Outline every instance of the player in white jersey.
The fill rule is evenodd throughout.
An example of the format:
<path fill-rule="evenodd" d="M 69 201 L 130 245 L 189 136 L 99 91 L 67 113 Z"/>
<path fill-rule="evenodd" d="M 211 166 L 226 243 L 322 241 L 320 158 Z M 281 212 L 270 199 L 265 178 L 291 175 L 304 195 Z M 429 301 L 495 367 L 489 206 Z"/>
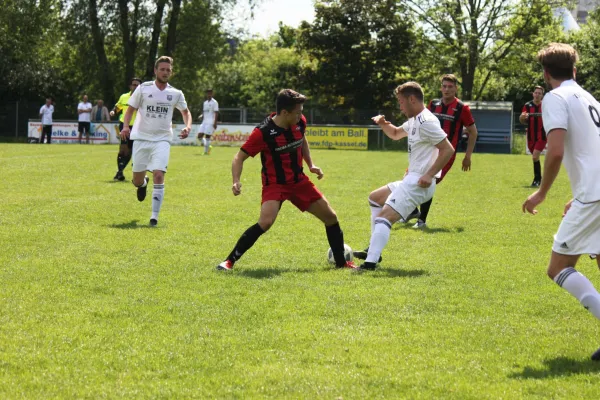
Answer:
<path fill-rule="evenodd" d="M 219 112 L 218 102 L 213 97 L 213 89 L 207 89 L 206 94 L 207 99 L 203 104 L 203 114 L 198 118 L 202 118 L 202 123 L 199 129 L 198 139 L 202 141 L 202 145 L 205 147 L 204 155 L 209 155 L 211 147 L 210 144 L 212 135 L 216 129 Z"/>
<path fill-rule="evenodd" d="M 170 150 L 170 144 L 173 134 L 171 125 L 174 108 L 179 109 L 182 115 L 186 126 L 181 130 L 179 137 L 183 139 L 188 136 L 191 128 L 192 118 L 182 92 L 168 84 L 168 80 L 172 74 L 173 59 L 162 55 L 155 63 L 154 72 L 157 80 L 143 83 L 135 90 L 128 102 L 128 107 L 125 115 L 121 132 L 121 138 L 131 138 L 134 142 L 132 152 L 132 159 L 133 183 L 137 188 L 137 199 L 142 202 L 146 196 L 148 180 L 146 176 L 146 171 L 151 171 L 153 176 L 152 211 L 150 222 L 150 226 L 156 226 L 158 222 L 158 217 L 164 196 L 164 178 L 169 160 Z M 130 132 L 129 125 L 132 115 L 137 110 L 135 122 Z"/>
<path fill-rule="evenodd" d="M 567 203 L 562 221 L 554 238 L 552 253 L 547 272 L 550 278 L 573 296 L 598 319 L 600 319 L 600 294 L 586 277 L 574 269 L 580 255 L 589 254 L 593 258 L 600 254 L 600 161 L 600 105 L 597 100 L 575 82 L 575 64 L 578 59 L 577 52 L 568 44 L 552 43 L 538 53 L 538 59 L 544 70 L 544 80 L 553 89 L 544 97 L 543 122 L 547 137 L 547 152 L 545 160 L 543 177 L 539 189 L 527 198 L 522 207 L 523 212 L 537 214 L 536 206 L 543 202 L 560 170 L 561 162 L 565 167 L 570 181 L 573 199 Z M 592 360 L 600 360 L 600 348 L 592 356 Z M 600 260 L 596 260 L 600 268 Z"/>
<path fill-rule="evenodd" d="M 372 192 L 369 197 L 371 212 L 371 239 L 365 261 L 358 269 L 365 270 L 374 270 L 380 258 L 381 252 L 389 240 L 392 224 L 409 215 L 417 206 L 426 202 L 433 197 L 436 185 L 435 178 L 440 176 L 440 171 L 450 159 L 454 153 L 454 149 L 448 140 L 446 134 L 441 127 L 438 118 L 425 107 L 423 91 L 419 84 L 412 82 L 408 82 L 396 88 L 394 92 L 399 103 L 401 112 L 409 119 L 400 127 L 396 127 L 386 120 L 382 114 L 372 118 L 375 123 L 380 126 L 385 134 L 393 140 L 399 140 L 408 136 L 409 169 L 403 180 L 390 183 Z"/>

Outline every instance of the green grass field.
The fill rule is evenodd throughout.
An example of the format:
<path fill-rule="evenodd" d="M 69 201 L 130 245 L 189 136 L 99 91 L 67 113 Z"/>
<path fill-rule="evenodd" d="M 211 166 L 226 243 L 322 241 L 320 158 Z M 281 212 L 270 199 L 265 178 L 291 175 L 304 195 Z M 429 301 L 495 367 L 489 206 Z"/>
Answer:
<path fill-rule="evenodd" d="M 460 160 L 437 190 L 425 233 L 395 224 L 380 270 L 361 274 L 331 268 L 326 261 L 327 241 L 323 226 L 313 217 L 285 203 L 274 227 L 237 263 L 233 273 L 218 273 L 214 268 L 229 252 L 242 232 L 258 219 L 260 196 L 260 160 L 245 162 L 242 197 L 231 195 L 230 163 L 236 149 L 215 148 L 209 157 L 200 156 L 200 148 L 173 147 L 159 228 L 149 229 L 150 201 L 138 203 L 132 183 L 114 181 L 117 147 L 107 146 L 0 144 L 3 176 L 0 225 L 3 248 L 0 258 L 0 398 L 241 398 L 361 399 L 380 398 L 441 399 L 597 399 L 600 394 L 600 364 L 588 360 L 600 343 L 600 324 L 571 296 L 548 279 L 545 272 L 553 238 L 570 191 L 564 170 L 537 216 L 521 214 L 521 205 L 531 191 L 532 169 L 529 156 L 474 154 L 472 172 L 460 172 Z M 326 173 L 318 184 L 338 214 L 348 244 L 357 250 L 367 245 L 370 236 L 367 197 L 371 190 L 401 177 L 408 161 L 405 153 L 313 150 L 313 159 Z M 578 269 L 600 287 L 596 263 L 583 256 Z"/>

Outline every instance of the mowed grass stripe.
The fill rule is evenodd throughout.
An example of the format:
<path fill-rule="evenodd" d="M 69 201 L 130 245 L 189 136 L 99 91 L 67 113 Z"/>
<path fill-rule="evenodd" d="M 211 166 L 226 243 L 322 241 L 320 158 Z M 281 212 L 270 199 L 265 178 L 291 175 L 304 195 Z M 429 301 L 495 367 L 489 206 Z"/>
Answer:
<path fill-rule="evenodd" d="M 460 172 L 461 157 L 437 191 L 428 221 L 430 231 L 416 231 L 405 225 L 395 225 L 379 271 L 357 274 L 344 270 L 333 270 L 326 261 L 327 241 L 323 226 L 313 217 L 285 203 L 276 223 L 237 264 L 232 274 L 219 274 L 213 269 L 229 252 L 243 231 L 257 221 L 260 203 L 260 160 L 252 159 L 244 164 L 242 196 L 231 195 L 231 160 L 237 149 L 217 148 L 206 158 L 198 147 L 173 147 L 165 188 L 165 198 L 158 229 L 147 228 L 151 202 L 138 203 L 132 183 L 111 181 L 116 169 L 116 146 L 42 145 L 1 144 L 0 152 L 4 173 L 0 228 L 5 248 L 0 257 L 0 398 L 78 397 L 177 398 L 441 398 L 464 399 L 531 398 L 597 398 L 600 367 L 587 359 L 600 343 L 598 324 L 577 302 L 544 275 L 552 240 L 571 190 L 563 171 L 537 217 L 522 215 L 521 204 L 531 192 L 531 157 L 474 154 L 472 172 Z M 312 150 L 314 162 L 325 170 L 325 179 L 316 182 L 336 210 L 348 244 L 357 250 L 369 244 L 368 192 L 402 176 L 407 164 L 407 153 Z M 578 268 L 600 286 L 596 264 L 583 256 Z M 124 174 L 131 179 L 130 166 Z"/>

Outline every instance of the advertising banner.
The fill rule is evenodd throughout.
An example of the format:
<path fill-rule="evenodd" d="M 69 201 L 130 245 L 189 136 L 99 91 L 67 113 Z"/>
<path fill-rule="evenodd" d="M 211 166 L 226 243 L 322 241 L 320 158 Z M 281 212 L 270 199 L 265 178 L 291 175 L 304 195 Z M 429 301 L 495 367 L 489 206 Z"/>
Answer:
<path fill-rule="evenodd" d="M 336 149 L 367 150 L 368 144 L 368 127 L 343 127 L 321 126 L 308 126 L 305 135 L 311 148 L 320 149 Z"/>
<path fill-rule="evenodd" d="M 54 122 L 52 125 L 52 143 L 62 144 L 69 143 L 79 143 L 78 122 Z M 90 144 L 96 144 L 117 143 L 118 123 L 92 123 L 90 130 Z M 41 136 L 42 126 L 41 122 L 33 122 L 29 121 L 28 128 L 28 142 L 39 142 Z M 85 136 L 82 136 L 82 142 L 85 142 Z"/>
<path fill-rule="evenodd" d="M 340 149 L 367 150 L 368 140 L 368 128 L 360 127 L 307 126 L 306 137 L 311 148 L 322 149 Z M 212 146 L 223 146 L 240 147 L 247 139 L 256 125 L 252 124 L 240 125 L 229 125 L 225 124 L 219 126 L 212 136 Z M 120 144 L 118 122 L 91 123 L 90 142 L 94 144 Z M 52 126 L 52 143 L 79 143 L 78 122 L 54 122 Z M 191 133 L 185 140 L 178 137 L 185 124 L 173 124 L 173 145 L 200 145 L 197 135 L 201 124 L 193 124 Z M 39 142 L 41 135 L 42 126 L 40 122 L 29 121 L 28 132 L 29 142 Z"/>

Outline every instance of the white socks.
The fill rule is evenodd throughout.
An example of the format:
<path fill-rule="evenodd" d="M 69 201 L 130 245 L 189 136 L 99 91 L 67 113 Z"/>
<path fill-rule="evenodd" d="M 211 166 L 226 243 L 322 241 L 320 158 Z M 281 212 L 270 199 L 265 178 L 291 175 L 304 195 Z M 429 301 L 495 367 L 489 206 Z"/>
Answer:
<path fill-rule="evenodd" d="M 374 231 L 375 221 L 382 209 L 382 206 L 381 206 L 375 202 L 370 199 L 369 200 L 369 204 L 371 212 L 371 233 L 372 235 Z"/>
<path fill-rule="evenodd" d="M 592 284 L 587 278 L 572 267 L 568 267 L 561 271 L 554 279 L 556 283 L 572 295 L 589 311 L 598 319 L 600 319 L 600 295 Z"/>
<path fill-rule="evenodd" d="M 204 138 L 204 141 L 205 153 L 208 153 L 210 148 L 211 139 L 209 138 Z"/>
<path fill-rule="evenodd" d="M 371 238 L 367 257 L 365 261 L 371 263 L 377 263 L 382 252 L 389 240 L 392 225 L 390 221 L 384 218 L 379 217 L 374 219 L 374 227 Z"/>
<path fill-rule="evenodd" d="M 164 184 L 153 184 L 152 201 L 152 214 L 151 219 L 155 219 L 158 220 L 158 215 L 160 211 L 162 204 L 164 196 Z"/>

